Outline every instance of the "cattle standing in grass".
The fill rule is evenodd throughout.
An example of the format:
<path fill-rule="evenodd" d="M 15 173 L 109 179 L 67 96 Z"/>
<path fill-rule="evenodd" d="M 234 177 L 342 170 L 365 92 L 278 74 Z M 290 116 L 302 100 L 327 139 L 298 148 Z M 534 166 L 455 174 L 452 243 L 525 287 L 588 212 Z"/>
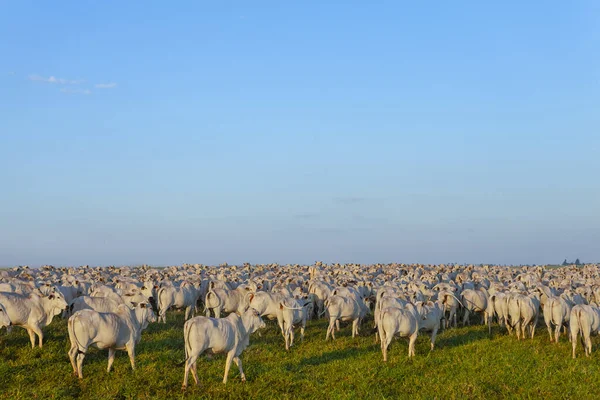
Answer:
<path fill-rule="evenodd" d="M 20 326 L 27 330 L 33 349 L 35 346 L 35 336 L 37 335 L 39 339 L 39 346 L 41 349 L 43 342 L 43 328 L 50 324 L 54 316 L 59 314 L 68 307 L 60 291 L 46 296 L 39 296 L 33 293 L 27 296 L 21 294 L 0 292 L 0 302 L 5 308 L 12 324 L 16 326 Z"/>
<path fill-rule="evenodd" d="M 307 309 L 299 301 L 291 298 L 289 298 L 279 303 L 283 321 L 283 333 L 285 341 L 285 349 L 289 351 L 289 347 L 293 346 L 294 336 L 294 328 L 296 324 L 300 326 L 301 339 L 303 342 L 307 318 Z"/>
<path fill-rule="evenodd" d="M 553 340 L 553 336 L 556 343 L 559 343 L 560 329 L 564 326 L 568 326 L 571 309 L 573 305 L 563 298 L 555 296 L 546 297 L 543 307 L 543 312 L 544 320 L 548 330 L 551 343 Z M 553 335 L 552 328 L 556 328 Z"/>
<path fill-rule="evenodd" d="M 419 327 L 416 315 L 411 311 L 394 307 L 387 307 L 382 310 L 379 325 L 379 332 L 381 340 L 381 348 L 384 362 L 387 362 L 387 352 L 389 345 L 396 334 L 402 337 L 409 337 L 408 356 L 412 358 L 415 354 L 415 344 L 419 331 Z"/>
<path fill-rule="evenodd" d="M 356 298 L 353 296 L 345 297 L 337 295 L 333 295 L 326 300 L 324 304 L 329 315 L 329 324 L 326 335 L 326 341 L 331 334 L 332 339 L 335 339 L 334 327 L 337 321 L 352 321 L 352 337 L 354 338 L 359 332 L 359 324 L 368 312 L 368 308 L 360 298 Z"/>
<path fill-rule="evenodd" d="M 243 351 L 249 344 L 249 338 L 252 333 L 266 326 L 255 309 L 249 309 L 240 316 L 235 313 L 231 313 L 226 317 L 221 319 L 198 316 L 187 321 L 184 326 L 185 356 L 186 354 L 184 377 L 182 388 L 187 388 L 190 369 L 196 385 L 199 381 L 197 373 L 197 360 L 200 354 L 209 349 L 214 353 L 227 353 L 223 383 L 226 383 L 232 360 L 238 366 L 242 381 L 246 380 L 242 367 L 242 363 L 239 357 Z"/>
<path fill-rule="evenodd" d="M 593 303 L 590 305 L 576 305 L 572 308 L 569 321 L 572 346 L 572 357 L 576 359 L 576 350 L 578 335 L 581 334 L 582 344 L 584 348 L 586 356 L 591 356 L 592 346 L 590 335 L 597 335 L 600 331 L 600 308 Z"/>
<path fill-rule="evenodd" d="M 92 345 L 100 349 L 109 349 L 107 372 L 110 372 L 115 356 L 116 350 L 126 350 L 129 356 L 132 368 L 135 369 L 135 345 L 140 342 L 142 330 L 146 328 L 149 322 L 153 322 L 157 319 L 148 303 L 133 303 L 133 310 L 124 304 L 119 305 L 114 312 L 101 313 L 91 310 L 84 310 L 76 312 L 68 321 L 68 330 L 71 347 L 68 353 L 74 372 L 79 378 L 83 378 L 82 365 L 88 348 Z"/>

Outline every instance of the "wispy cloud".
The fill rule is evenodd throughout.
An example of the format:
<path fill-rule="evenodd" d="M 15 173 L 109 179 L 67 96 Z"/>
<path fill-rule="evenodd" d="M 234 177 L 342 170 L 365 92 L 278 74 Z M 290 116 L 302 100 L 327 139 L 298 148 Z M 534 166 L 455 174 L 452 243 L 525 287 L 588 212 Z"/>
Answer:
<path fill-rule="evenodd" d="M 111 83 L 103 83 L 95 84 L 95 88 L 100 89 L 109 89 L 117 87 L 117 84 L 113 82 L 109 82 Z"/>
<path fill-rule="evenodd" d="M 92 91 L 88 89 L 75 89 L 64 88 L 60 89 L 61 92 L 67 94 L 77 94 L 88 95 L 92 94 Z"/>
<path fill-rule="evenodd" d="M 354 196 L 346 196 L 342 197 L 336 197 L 332 200 L 336 203 L 343 204 L 353 204 L 366 202 L 373 199 L 371 199 L 366 197 Z"/>
<path fill-rule="evenodd" d="M 298 219 L 315 219 L 319 217 L 319 214 L 317 213 L 299 213 L 294 215 L 294 217 Z"/>
<path fill-rule="evenodd" d="M 45 77 L 40 75 L 32 74 L 28 76 L 29 80 L 54 84 L 71 85 L 75 85 L 80 84 L 84 82 L 84 80 L 78 79 L 72 80 L 70 79 L 58 78 L 54 76 Z"/>

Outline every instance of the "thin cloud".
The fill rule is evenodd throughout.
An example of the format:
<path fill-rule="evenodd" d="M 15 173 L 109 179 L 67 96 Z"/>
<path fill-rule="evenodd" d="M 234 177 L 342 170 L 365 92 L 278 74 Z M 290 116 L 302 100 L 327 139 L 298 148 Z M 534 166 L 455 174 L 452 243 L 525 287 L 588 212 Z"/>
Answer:
<path fill-rule="evenodd" d="M 88 95 L 92 94 L 92 91 L 88 89 L 75 89 L 64 88 L 60 89 L 61 92 L 67 94 L 77 94 Z"/>
<path fill-rule="evenodd" d="M 28 78 L 29 80 L 54 84 L 71 85 L 75 85 L 80 84 L 85 81 L 80 79 L 73 80 L 61 78 L 58 78 L 54 76 L 46 77 L 39 75 L 35 74 L 31 74 Z"/>
<path fill-rule="evenodd" d="M 346 196 L 344 197 L 334 197 L 333 201 L 340 204 L 353 204 L 366 202 L 372 199 L 366 197 L 352 196 Z"/>
<path fill-rule="evenodd" d="M 294 215 L 294 217 L 298 219 L 315 219 L 319 217 L 319 214 L 317 213 L 299 213 Z"/>
<path fill-rule="evenodd" d="M 111 83 L 103 83 L 95 84 L 95 88 L 100 89 L 109 89 L 117 87 L 117 84 L 113 82 L 109 82 Z"/>

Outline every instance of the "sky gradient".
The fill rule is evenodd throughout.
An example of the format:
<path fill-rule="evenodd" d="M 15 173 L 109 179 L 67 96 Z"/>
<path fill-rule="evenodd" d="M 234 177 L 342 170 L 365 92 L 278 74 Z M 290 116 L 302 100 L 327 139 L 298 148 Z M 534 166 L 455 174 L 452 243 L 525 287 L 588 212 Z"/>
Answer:
<path fill-rule="evenodd" d="M 92 265 L 271 262 L 366 262 L 559 263 L 564 259 L 600 262 L 600 3 L 590 1 L 475 2 L 268 2 L 0 2 L 0 132 L 0 265 Z"/>

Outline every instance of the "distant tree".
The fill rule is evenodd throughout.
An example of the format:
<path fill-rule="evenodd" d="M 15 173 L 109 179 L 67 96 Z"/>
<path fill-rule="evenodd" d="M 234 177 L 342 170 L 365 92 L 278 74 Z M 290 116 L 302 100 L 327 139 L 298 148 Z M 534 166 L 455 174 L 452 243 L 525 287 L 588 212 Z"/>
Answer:
<path fill-rule="evenodd" d="M 567 259 L 565 259 L 562 264 L 562 266 L 567 266 L 568 264 Z"/>
<path fill-rule="evenodd" d="M 575 265 L 581 265 L 581 263 L 579 259 L 577 258 L 575 262 Z"/>

